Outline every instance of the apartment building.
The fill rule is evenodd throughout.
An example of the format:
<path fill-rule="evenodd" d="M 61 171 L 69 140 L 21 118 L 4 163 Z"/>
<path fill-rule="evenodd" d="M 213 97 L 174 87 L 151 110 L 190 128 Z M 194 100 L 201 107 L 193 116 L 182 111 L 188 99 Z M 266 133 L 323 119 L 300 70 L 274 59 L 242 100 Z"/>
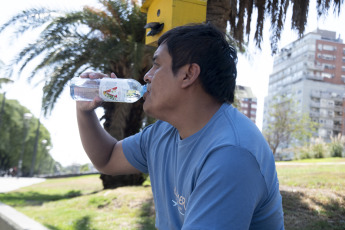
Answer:
<path fill-rule="evenodd" d="M 237 85 L 236 88 L 236 97 L 239 103 L 238 108 L 239 110 L 255 123 L 256 123 L 257 103 L 257 99 L 253 93 L 252 92 L 251 88 L 246 86 Z"/>
<path fill-rule="evenodd" d="M 330 136 L 335 136 L 339 134 L 345 135 L 345 45 L 339 35 L 336 37 L 336 32 L 317 29 L 316 31 L 306 34 L 305 36 L 283 48 L 274 59 L 273 71 L 269 78 L 268 96 L 265 99 L 264 111 L 263 130 L 265 129 L 270 121 L 267 111 L 272 104 L 276 95 L 283 95 L 293 99 L 298 104 L 297 108 L 300 112 L 307 113 L 313 121 L 319 124 L 318 131 L 313 135 L 321 137 L 326 141 L 330 141 Z"/>

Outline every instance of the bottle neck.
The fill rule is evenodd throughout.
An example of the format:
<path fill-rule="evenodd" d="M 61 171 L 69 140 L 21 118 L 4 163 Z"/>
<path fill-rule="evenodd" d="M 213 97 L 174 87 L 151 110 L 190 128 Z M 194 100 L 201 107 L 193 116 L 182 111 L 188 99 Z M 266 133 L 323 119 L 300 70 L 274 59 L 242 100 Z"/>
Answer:
<path fill-rule="evenodd" d="M 142 86 L 140 94 L 141 94 L 141 98 L 147 90 L 147 84 L 146 84 Z"/>

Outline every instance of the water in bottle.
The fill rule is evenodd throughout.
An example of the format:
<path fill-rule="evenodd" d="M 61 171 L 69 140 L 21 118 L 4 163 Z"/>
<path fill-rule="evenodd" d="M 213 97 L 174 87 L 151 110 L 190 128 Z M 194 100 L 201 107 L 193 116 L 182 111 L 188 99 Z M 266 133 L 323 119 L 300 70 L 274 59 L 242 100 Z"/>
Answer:
<path fill-rule="evenodd" d="M 78 78 L 78 77 L 71 80 L 70 88 L 70 92 L 71 96 L 74 100 L 81 101 L 91 101 L 97 96 L 108 102 L 121 102 L 132 103 L 138 101 L 143 95 L 146 91 L 146 85 L 142 85 L 137 81 L 133 79 L 106 78 L 100 79 Z"/>

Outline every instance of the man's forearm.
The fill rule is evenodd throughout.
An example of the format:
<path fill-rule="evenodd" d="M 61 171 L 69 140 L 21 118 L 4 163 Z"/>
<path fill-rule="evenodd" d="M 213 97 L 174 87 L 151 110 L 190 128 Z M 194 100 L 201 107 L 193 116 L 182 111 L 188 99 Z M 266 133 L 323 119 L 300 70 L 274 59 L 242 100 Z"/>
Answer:
<path fill-rule="evenodd" d="M 97 168 L 101 168 L 107 164 L 111 156 L 114 147 L 117 142 L 117 140 L 111 136 L 105 131 L 101 125 L 97 116 L 94 111 L 79 111 L 77 108 L 77 117 L 80 136 L 84 149 L 87 154 L 92 162 Z"/>

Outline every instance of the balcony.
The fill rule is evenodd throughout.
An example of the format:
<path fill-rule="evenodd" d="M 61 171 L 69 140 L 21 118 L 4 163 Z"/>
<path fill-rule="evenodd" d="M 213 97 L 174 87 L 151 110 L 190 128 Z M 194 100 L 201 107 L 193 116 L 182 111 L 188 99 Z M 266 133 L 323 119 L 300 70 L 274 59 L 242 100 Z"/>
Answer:
<path fill-rule="evenodd" d="M 323 80 L 323 77 L 322 76 L 310 75 L 306 75 L 306 79 L 314 80 L 321 81 Z"/>
<path fill-rule="evenodd" d="M 310 111 L 309 114 L 311 118 L 316 118 L 320 117 L 320 114 L 321 113 L 317 112 Z"/>
<path fill-rule="evenodd" d="M 340 125 L 334 125 L 333 129 L 337 131 L 342 131 L 342 126 Z"/>
<path fill-rule="evenodd" d="M 310 107 L 313 107 L 320 108 L 320 102 L 316 102 L 312 101 L 310 103 Z"/>
<path fill-rule="evenodd" d="M 324 92 L 320 94 L 320 97 L 323 99 L 331 99 L 332 97 L 332 95 L 328 92 Z"/>
<path fill-rule="evenodd" d="M 342 112 L 343 111 L 343 107 L 341 106 L 339 106 L 335 105 L 334 110 L 336 112 Z"/>
<path fill-rule="evenodd" d="M 307 65 L 307 69 L 311 70 L 320 71 L 324 71 L 324 66 L 320 65 L 311 64 Z"/>
<path fill-rule="evenodd" d="M 333 129 L 334 127 L 334 125 L 333 124 L 329 124 L 321 123 L 320 126 L 322 128 Z"/>
<path fill-rule="evenodd" d="M 320 98 L 321 94 L 320 91 L 311 91 L 311 96 L 316 98 Z"/>

